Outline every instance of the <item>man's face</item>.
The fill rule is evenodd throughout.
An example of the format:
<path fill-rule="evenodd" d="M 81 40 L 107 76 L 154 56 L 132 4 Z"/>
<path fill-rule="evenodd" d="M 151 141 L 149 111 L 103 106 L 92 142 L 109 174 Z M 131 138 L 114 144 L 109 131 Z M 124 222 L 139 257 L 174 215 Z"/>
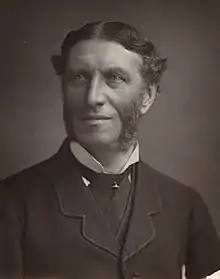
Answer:
<path fill-rule="evenodd" d="M 143 104 L 143 97 L 146 91 L 140 72 L 142 60 L 136 53 L 129 51 L 119 44 L 115 42 L 94 39 L 82 41 L 77 44 L 71 49 L 67 60 L 65 72 L 63 78 L 64 108 L 64 117 L 69 135 L 73 135 L 84 147 L 107 147 L 121 146 L 128 147 L 128 143 L 135 136 L 136 128 L 139 116 L 145 113 L 146 109 Z"/>

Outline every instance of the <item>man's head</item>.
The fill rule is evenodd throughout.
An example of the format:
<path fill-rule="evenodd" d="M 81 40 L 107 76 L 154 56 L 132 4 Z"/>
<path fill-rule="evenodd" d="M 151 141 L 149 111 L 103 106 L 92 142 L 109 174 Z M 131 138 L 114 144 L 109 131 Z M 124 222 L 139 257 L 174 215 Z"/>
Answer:
<path fill-rule="evenodd" d="M 61 56 L 57 60 L 53 60 L 55 68 L 58 74 L 62 76 L 62 82 L 64 106 L 64 119 L 69 137 L 76 140 L 89 150 L 100 147 L 118 147 L 122 150 L 127 150 L 136 139 L 137 126 L 139 118 L 146 113 L 154 101 L 159 88 L 159 81 L 162 73 L 165 67 L 165 60 L 157 56 L 155 49 L 152 43 L 146 39 L 141 37 L 135 28 L 127 24 L 119 22 L 93 22 L 85 25 L 78 30 L 69 32 L 62 45 L 61 52 Z"/>

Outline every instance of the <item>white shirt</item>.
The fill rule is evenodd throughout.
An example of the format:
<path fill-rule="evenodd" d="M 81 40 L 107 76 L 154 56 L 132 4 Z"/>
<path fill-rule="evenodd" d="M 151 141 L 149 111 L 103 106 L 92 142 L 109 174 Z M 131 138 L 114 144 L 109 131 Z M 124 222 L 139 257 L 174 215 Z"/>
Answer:
<path fill-rule="evenodd" d="M 89 168 L 99 173 L 107 173 L 106 171 L 100 162 L 93 157 L 90 153 L 77 142 L 71 142 L 70 145 L 70 149 L 72 153 L 79 162 Z M 120 171 L 119 173 L 123 173 L 129 166 L 139 161 L 139 144 L 137 143 L 132 153 L 125 163 L 123 167 Z M 83 177 L 82 178 L 86 186 L 87 186 L 91 183 L 88 180 Z"/>

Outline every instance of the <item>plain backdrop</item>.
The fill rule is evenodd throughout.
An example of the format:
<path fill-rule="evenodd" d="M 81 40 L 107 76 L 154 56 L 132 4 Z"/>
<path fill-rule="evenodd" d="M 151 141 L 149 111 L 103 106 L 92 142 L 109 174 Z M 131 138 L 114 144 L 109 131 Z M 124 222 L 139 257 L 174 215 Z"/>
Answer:
<path fill-rule="evenodd" d="M 220 236 L 220 126 L 220 78 L 219 74 L 220 64 L 220 6 L 217 0 L 198 1 L 131 0 L 123 1 L 83 0 L 77 1 L 71 0 L 67 1 L 63 0 L 32 1 L 28 0 L 12 1 L 1 1 L 0 16 L 0 62 L 0 179 L 13 174 L 50 156 L 56 152 L 65 136 L 62 118 L 62 105 L 59 79 L 55 74 L 50 61 L 51 55 L 59 53 L 60 44 L 69 30 L 77 28 L 87 21 L 102 20 L 118 20 L 127 22 L 135 26 L 155 43 L 162 55 L 168 57 L 168 68 L 162 80 L 160 96 L 148 115 L 144 118 L 140 126 L 141 155 L 144 161 L 160 171 L 180 181 L 197 189 L 202 195 L 209 208 L 215 225 Z"/>

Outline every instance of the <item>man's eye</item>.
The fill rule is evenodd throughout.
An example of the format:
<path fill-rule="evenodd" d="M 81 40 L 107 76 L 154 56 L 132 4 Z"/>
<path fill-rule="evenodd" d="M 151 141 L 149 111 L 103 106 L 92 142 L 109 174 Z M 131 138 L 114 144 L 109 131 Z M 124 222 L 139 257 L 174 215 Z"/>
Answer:
<path fill-rule="evenodd" d="M 72 74 L 73 73 L 67 75 L 67 81 L 71 83 L 78 83 L 76 84 L 81 83 L 79 84 L 87 82 L 87 78 L 86 75 L 85 75 L 81 73 L 76 73 Z"/>
<path fill-rule="evenodd" d="M 78 73 L 80 74 L 75 74 L 72 76 L 72 80 L 77 80 L 75 81 L 79 80 L 78 81 L 82 80 L 86 80 L 86 79 L 85 75 Z"/>
<path fill-rule="evenodd" d="M 116 74 L 112 73 L 114 74 L 111 74 L 107 75 L 107 80 L 111 82 L 117 83 L 121 83 L 126 81 L 126 80 L 122 75 Z"/>

